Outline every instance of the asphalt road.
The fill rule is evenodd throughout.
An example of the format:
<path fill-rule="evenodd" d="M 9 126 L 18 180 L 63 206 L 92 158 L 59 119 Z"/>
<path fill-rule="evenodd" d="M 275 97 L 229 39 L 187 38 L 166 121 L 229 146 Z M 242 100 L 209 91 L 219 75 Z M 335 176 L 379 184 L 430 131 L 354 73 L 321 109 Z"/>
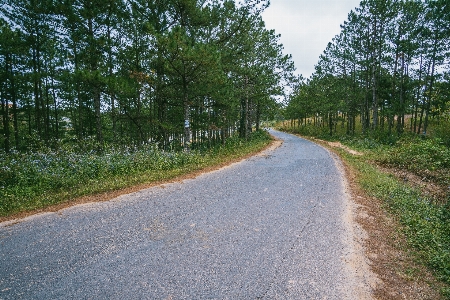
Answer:
<path fill-rule="evenodd" d="M 346 198 L 341 175 L 329 153 L 311 142 L 279 132 L 271 132 L 285 142 L 279 148 L 222 169 L 192 179 L 144 190 L 106 202 L 75 206 L 56 213 L 49 213 L 28 218 L 15 225 L 0 224 L 0 299 L 356 299 L 354 287 L 358 284 L 345 260 L 350 250 L 349 235 L 344 219 Z"/>

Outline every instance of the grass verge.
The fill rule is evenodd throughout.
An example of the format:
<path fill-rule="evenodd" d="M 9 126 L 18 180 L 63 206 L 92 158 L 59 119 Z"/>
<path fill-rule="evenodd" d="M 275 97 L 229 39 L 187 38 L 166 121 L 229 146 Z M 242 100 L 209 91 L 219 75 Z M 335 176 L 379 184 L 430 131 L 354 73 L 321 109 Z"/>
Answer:
<path fill-rule="evenodd" d="M 393 277 L 401 278 L 405 291 L 411 295 L 411 299 L 435 299 L 439 297 L 450 300 L 450 238 L 449 171 L 450 151 L 437 140 L 414 138 L 407 136 L 393 143 L 387 144 L 366 136 L 349 137 L 342 135 L 333 138 L 344 146 L 334 149 L 355 175 L 354 180 L 359 189 L 380 207 L 379 214 L 385 214 L 394 222 L 393 231 L 386 237 L 386 243 L 394 246 L 392 251 L 396 253 L 390 259 L 372 258 L 374 262 L 378 260 L 378 273 L 391 269 Z M 423 288 L 411 288 L 419 281 L 438 292 L 432 296 L 423 292 Z M 379 299 L 397 299 L 403 296 L 392 293 L 379 293 Z M 384 277 L 383 280 L 392 281 L 391 285 L 397 284 L 397 290 L 401 289 L 399 280 Z M 425 275 L 424 268 L 433 274 L 434 280 Z M 333 143 L 322 141 L 323 145 L 329 147 Z M 357 151 L 359 155 L 352 154 L 348 149 Z M 382 249 L 377 255 L 386 256 Z M 386 244 L 379 247 L 386 251 Z M 375 224 L 382 228 L 386 224 Z M 413 176 L 419 180 L 409 180 Z M 430 184 L 434 192 L 429 192 Z M 375 227 L 371 231 L 380 231 Z M 378 238 L 384 232 L 378 232 Z M 374 204 L 368 202 L 367 207 Z M 442 190 L 438 193 L 433 193 L 437 190 Z M 412 176 L 403 176 L 408 173 Z"/>
<path fill-rule="evenodd" d="M 359 187 L 372 199 L 377 199 L 381 209 L 386 212 L 396 225 L 389 238 L 393 239 L 389 243 L 403 248 L 395 249 L 404 253 L 397 256 L 393 259 L 410 260 L 409 264 L 398 265 L 395 272 L 400 273 L 400 277 L 411 277 L 404 283 L 411 286 L 414 280 L 424 280 L 433 290 L 438 290 L 443 298 L 449 299 L 449 289 L 450 283 L 449 278 L 450 262 L 448 254 L 449 246 L 449 232 L 448 211 L 445 206 L 434 204 L 432 199 L 425 196 L 419 188 L 412 187 L 394 175 L 380 170 L 375 166 L 367 162 L 366 158 L 358 157 L 343 152 L 341 156 L 357 175 L 355 179 Z M 442 284 L 430 281 L 416 264 L 426 266 Z M 416 299 L 426 299 L 424 295 L 417 289 L 420 296 Z M 406 259 L 402 256 L 411 256 Z M 404 239 L 405 243 L 399 241 Z"/>
<path fill-rule="evenodd" d="M 94 153 L 78 154 L 71 152 L 60 151 L 56 153 L 32 153 L 22 154 L 16 153 L 7 157 L 0 164 L 0 221 L 18 218 L 38 212 L 48 210 L 57 210 L 63 207 L 82 202 L 98 201 L 174 179 L 225 165 L 249 156 L 260 151 L 271 142 L 271 138 L 267 132 L 254 132 L 247 142 L 235 137 L 228 139 L 226 144 L 204 151 L 176 152 L 163 152 L 151 146 L 129 150 L 111 151 L 99 155 Z"/>

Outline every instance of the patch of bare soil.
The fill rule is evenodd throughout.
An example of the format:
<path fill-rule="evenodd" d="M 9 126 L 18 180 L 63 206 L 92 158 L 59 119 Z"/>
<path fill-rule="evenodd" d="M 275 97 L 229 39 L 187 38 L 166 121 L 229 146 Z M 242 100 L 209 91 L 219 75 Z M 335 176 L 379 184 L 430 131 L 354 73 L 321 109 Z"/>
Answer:
<path fill-rule="evenodd" d="M 417 263 L 408 248 L 406 240 L 400 233 L 400 223 L 385 210 L 381 201 L 375 198 L 370 197 L 359 187 L 357 182 L 358 172 L 341 159 L 353 205 L 352 215 L 353 225 L 354 247 L 362 247 L 364 257 L 358 257 L 357 252 L 353 263 L 364 272 L 373 272 L 376 278 L 364 274 L 360 276 L 366 284 L 371 285 L 373 297 L 380 300 L 403 299 L 425 300 L 430 299 L 442 299 L 437 288 L 441 286 L 425 267 Z M 339 155 L 332 146 L 325 142 L 321 144 L 337 155 Z M 365 263 L 370 265 L 370 270 L 365 270 Z"/>
<path fill-rule="evenodd" d="M 268 152 L 270 152 L 274 150 L 282 145 L 283 141 L 275 138 L 273 137 L 274 139 L 272 143 L 266 148 L 262 151 L 257 154 L 256 155 L 256 156 L 263 157 L 267 157 L 269 156 Z"/>
<path fill-rule="evenodd" d="M 362 153 L 357 151 L 349 148 L 349 147 L 346 146 L 341 144 L 340 142 L 334 142 L 326 141 L 318 139 L 314 139 L 312 140 L 317 141 L 321 143 L 321 144 L 325 144 L 333 148 L 339 148 L 344 150 L 349 153 L 353 155 L 361 156 L 364 154 Z"/>
<path fill-rule="evenodd" d="M 358 186 L 356 182 L 357 174 L 349 166 L 345 166 L 346 175 L 350 185 L 354 202 L 358 205 L 357 209 L 356 220 L 368 234 L 367 238 L 364 242 L 365 251 L 366 255 L 370 261 L 372 271 L 376 273 L 380 281 L 374 290 L 375 299 L 440 299 L 440 295 L 436 288 L 438 284 L 426 268 L 417 264 L 409 251 L 405 238 L 399 232 L 399 223 L 382 208 L 382 204 L 380 200 L 367 196 Z"/>
<path fill-rule="evenodd" d="M 156 181 L 133 186 L 118 190 L 101 193 L 98 194 L 85 196 L 67 201 L 54 205 L 45 208 L 22 212 L 6 217 L 0 217 L 0 224 L 6 222 L 7 222 L 7 226 L 21 222 L 24 218 L 39 214 L 53 212 L 58 212 L 66 208 L 78 205 L 90 203 L 108 201 L 123 195 L 133 193 L 145 189 L 164 184 L 184 181 L 185 180 L 195 178 L 202 174 L 217 170 L 239 162 L 255 155 L 266 156 L 266 152 L 273 150 L 280 146 L 283 142 L 272 136 L 273 141 L 263 149 L 255 152 L 253 152 L 239 158 L 232 159 L 217 165 L 207 167 L 167 180 Z"/>
<path fill-rule="evenodd" d="M 373 299 L 373 292 L 377 287 L 381 281 L 371 268 L 371 263 L 365 253 L 365 242 L 368 237 L 368 235 L 364 228 L 356 221 L 359 213 L 359 206 L 352 199 L 352 188 L 347 179 L 347 177 L 343 177 L 343 183 L 344 191 L 346 195 L 344 204 L 345 206 L 344 223 L 346 227 L 346 232 L 348 232 L 345 242 L 348 248 L 344 260 L 351 278 L 353 278 L 352 287 L 347 287 L 353 291 L 353 298 L 361 300 L 369 300 Z M 332 155 L 335 161 L 335 164 L 342 174 L 346 174 L 346 170 L 342 162 L 337 155 Z"/>

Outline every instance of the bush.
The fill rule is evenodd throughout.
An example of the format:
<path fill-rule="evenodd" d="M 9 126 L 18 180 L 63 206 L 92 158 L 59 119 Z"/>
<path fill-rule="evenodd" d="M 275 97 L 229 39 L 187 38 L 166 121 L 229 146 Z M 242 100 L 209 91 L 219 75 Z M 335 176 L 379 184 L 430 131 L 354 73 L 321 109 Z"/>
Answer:
<path fill-rule="evenodd" d="M 278 128 L 278 130 L 292 133 L 301 134 L 299 135 L 314 137 L 322 139 L 328 139 L 330 138 L 329 129 L 328 127 L 317 126 L 311 125 L 307 124 L 309 125 L 297 127 L 286 127 Z"/>
<path fill-rule="evenodd" d="M 379 161 L 401 168 L 403 168 L 414 171 L 420 171 L 425 170 L 434 171 L 438 169 L 446 169 L 450 168 L 450 149 L 441 144 L 438 139 L 422 138 L 417 138 L 413 139 L 407 139 L 400 142 L 397 146 L 390 149 L 387 154 Z"/>
<path fill-rule="evenodd" d="M 369 132 L 368 136 L 372 139 L 384 145 L 388 145 L 392 146 L 395 145 L 399 138 L 397 134 L 390 133 L 381 128 Z"/>
<path fill-rule="evenodd" d="M 434 125 L 434 136 L 442 142 L 442 144 L 449 148 L 450 148 L 450 119 L 443 119 L 445 120 L 441 120 L 438 124 Z"/>

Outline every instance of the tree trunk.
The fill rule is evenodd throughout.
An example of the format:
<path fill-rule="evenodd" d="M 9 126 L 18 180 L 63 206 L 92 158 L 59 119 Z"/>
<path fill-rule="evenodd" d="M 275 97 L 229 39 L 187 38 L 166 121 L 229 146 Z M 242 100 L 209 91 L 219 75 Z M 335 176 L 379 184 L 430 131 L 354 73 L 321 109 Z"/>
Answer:
<path fill-rule="evenodd" d="M 413 132 L 416 132 L 417 126 L 417 122 L 419 106 L 420 92 L 421 83 L 422 79 L 422 71 L 423 59 L 423 55 L 421 52 L 419 68 L 419 73 L 418 84 L 415 102 L 414 121 L 414 125 Z M 420 129 L 418 129 L 417 133 L 420 133 Z"/>
<path fill-rule="evenodd" d="M 248 138 L 248 124 L 249 120 L 248 119 L 249 115 L 248 111 L 249 109 L 248 88 L 248 78 L 246 75 L 245 80 L 245 95 L 241 100 L 241 108 L 240 129 L 240 137 L 246 139 Z"/>
<path fill-rule="evenodd" d="M 431 107 L 432 98 L 432 94 L 434 82 L 435 63 L 436 61 L 437 43 L 438 41 L 437 32 L 435 32 L 435 37 L 433 49 L 432 63 L 431 72 L 430 82 L 429 87 L 427 91 L 428 97 L 425 112 L 424 130 L 423 130 L 425 135 L 426 135 L 428 127 L 429 115 Z"/>
<path fill-rule="evenodd" d="M 404 76 L 404 66 L 405 64 L 404 59 L 404 55 L 402 52 L 402 59 L 401 76 L 400 81 L 399 102 L 399 111 L 397 119 L 397 134 L 400 135 L 403 133 L 404 123 L 404 115 L 405 113 L 403 92 Z"/>
<path fill-rule="evenodd" d="M 388 134 L 390 135 L 392 131 L 392 129 L 394 125 L 394 118 L 395 112 L 393 115 L 392 112 L 392 105 L 393 107 L 395 102 L 396 88 L 396 79 L 398 67 L 399 49 L 398 43 L 396 46 L 395 55 L 396 56 L 394 66 L 393 77 L 392 88 L 392 92 L 391 96 L 389 100 L 388 123 Z M 400 36 L 400 31 L 399 34 Z"/>
<path fill-rule="evenodd" d="M 49 94 L 49 88 L 48 81 L 46 78 L 44 83 L 45 87 L 45 111 L 45 117 L 44 121 L 45 121 L 44 125 L 45 131 L 44 139 L 47 147 L 48 145 L 49 147 L 50 131 L 50 113 Z"/>
<path fill-rule="evenodd" d="M 40 137 L 41 133 L 41 118 L 40 107 L 40 103 L 39 82 L 38 84 L 40 74 L 38 72 L 38 64 L 39 50 L 37 49 L 33 49 L 32 51 L 33 69 L 33 77 L 34 99 L 34 110 L 35 108 L 34 115 L 35 127 Z"/>
<path fill-rule="evenodd" d="M 190 129 L 190 114 L 189 101 L 187 87 L 187 83 L 186 78 L 183 78 L 183 90 L 184 96 L 183 94 L 184 114 L 184 150 L 189 152 L 191 134 Z"/>
<path fill-rule="evenodd" d="M 9 103 L 7 99 L 4 92 L 0 93 L 1 98 L 2 112 L 4 132 L 4 149 L 6 153 L 10 153 L 10 138 L 9 117 Z"/>
<path fill-rule="evenodd" d="M 111 38 L 111 5 L 109 5 L 108 22 L 107 29 L 108 51 L 108 92 L 110 100 L 111 106 L 111 114 L 112 128 L 113 142 L 116 143 L 117 141 L 116 108 L 115 101 L 115 89 L 111 86 L 116 83 L 112 81 L 113 75 L 113 64 Z"/>
<path fill-rule="evenodd" d="M 99 84 L 97 76 L 98 67 L 98 63 L 96 51 L 94 43 L 95 38 L 93 28 L 93 19 L 89 17 L 88 22 L 88 33 L 90 38 L 91 60 L 90 70 L 91 72 L 91 84 L 92 94 L 94 102 L 95 121 L 96 129 L 96 136 L 98 144 L 99 149 L 97 150 L 102 151 L 103 149 L 103 135 L 102 131 L 101 108 L 101 93 Z"/>
<path fill-rule="evenodd" d="M 376 70 L 377 65 L 376 58 L 377 60 L 376 48 L 374 44 L 372 54 L 372 109 L 373 113 L 372 128 L 376 129 L 378 125 L 378 110 L 377 91 L 377 84 L 376 75 L 377 77 Z M 376 21 L 374 21 L 373 30 L 374 42 L 377 33 L 376 30 L 376 25 L 377 27 Z"/>
<path fill-rule="evenodd" d="M 59 129 L 58 110 L 58 104 L 56 95 L 55 90 L 54 80 L 54 76 L 52 76 L 52 93 L 54 101 L 54 107 L 55 125 L 55 137 L 58 142 L 59 139 Z"/>
<path fill-rule="evenodd" d="M 333 119 L 332 114 L 330 111 L 328 114 L 328 119 L 329 123 L 328 121 L 329 129 L 330 130 L 329 133 L 331 137 L 333 134 Z"/>
<path fill-rule="evenodd" d="M 16 89 L 15 82 L 15 78 L 13 70 L 13 65 L 11 62 L 10 69 L 10 74 L 11 90 L 12 110 L 13 120 L 14 136 L 14 140 L 16 149 L 20 148 L 19 147 L 19 136 L 18 119 L 17 104 Z"/>
<path fill-rule="evenodd" d="M 76 132 L 78 139 L 78 141 L 81 141 L 84 134 L 83 115 L 83 105 L 81 96 L 80 83 L 81 85 L 79 78 L 79 68 L 78 55 L 76 46 L 74 46 L 74 63 L 75 75 L 74 80 L 77 104 L 76 125 Z"/>

